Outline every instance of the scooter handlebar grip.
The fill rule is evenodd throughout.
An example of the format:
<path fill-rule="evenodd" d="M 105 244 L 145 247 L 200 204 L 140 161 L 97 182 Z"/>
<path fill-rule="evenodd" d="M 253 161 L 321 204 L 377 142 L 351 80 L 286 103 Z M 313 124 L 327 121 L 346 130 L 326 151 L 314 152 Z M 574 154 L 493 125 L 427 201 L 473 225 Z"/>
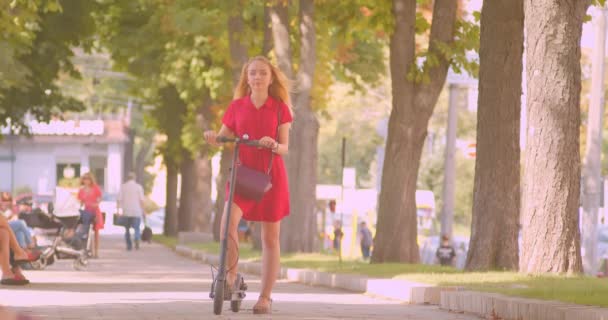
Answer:
<path fill-rule="evenodd" d="M 232 142 L 235 140 L 224 136 L 217 136 L 216 139 L 216 141 L 221 143 Z"/>

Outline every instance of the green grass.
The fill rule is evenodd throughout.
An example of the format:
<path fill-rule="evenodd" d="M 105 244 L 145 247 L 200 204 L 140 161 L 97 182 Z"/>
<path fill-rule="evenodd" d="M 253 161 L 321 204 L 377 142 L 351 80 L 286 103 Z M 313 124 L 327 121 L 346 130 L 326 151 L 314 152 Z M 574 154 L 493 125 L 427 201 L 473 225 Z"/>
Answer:
<path fill-rule="evenodd" d="M 257 251 L 253 249 L 251 244 L 247 243 L 241 243 L 239 246 L 239 258 L 243 261 L 252 260 L 256 260 L 261 259 L 261 252 Z M 186 246 L 196 250 L 200 250 L 207 253 L 212 254 L 219 254 L 220 248 L 219 250 L 220 244 L 217 242 L 208 242 L 206 243 L 199 243 L 187 244 Z M 177 237 L 170 237 L 162 235 L 155 235 L 152 240 L 163 245 L 173 248 L 177 245 Z"/>
<path fill-rule="evenodd" d="M 431 265 L 405 264 L 396 263 L 370 264 L 366 262 L 345 258 L 341 264 L 336 255 L 324 254 L 295 253 L 281 255 L 281 267 L 318 270 L 323 272 L 357 274 L 369 277 L 403 279 L 416 282 L 427 283 L 442 286 L 457 286 L 476 291 L 498 293 L 513 296 L 549 300 L 554 300 L 578 304 L 608 307 L 608 278 L 602 279 L 583 276 L 540 275 L 536 276 L 526 275 L 513 272 L 476 272 L 468 273 L 454 268 Z M 240 261 L 258 261 L 262 258 L 260 252 L 253 249 L 250 244 L 241 244 L 239 249 Z M 219 243 L 190 244 L 191 248 L 214 254 L 219 254 Z M 173 247 L 178 241 L 174 238 L 154 235 L 154 241 Z"/>
<path fill-rule="evenodd" d="M 501 272 L 467 273 L 461 272 L 450 274 L 428 274 L 420 273 L 400 274 L 397 278 L 446 286 L 461 286 L 471 290 L 504 294 L 512 296 L 567 302 L 578 304 L 608 307 L 608 279 L 601 279 L 584 276 L 544 275 L 526 275 L 513 272 Z"/>
<path fill-rule="evenodd" d="M 310 254 L 301 254 L 296 254 L 286 255 L 281 257 L 281 263 L 282 267 L 309 269 L 332 273 L 342 273 L 357 274 L 371 277 L 384 278 L 392 278 L 405 273 L 421 272 L 430 274 L 435 273 L 453 273 L 459 271 L 453 268 L 445 267 L 434 265 L 419 265 L 392 263 L 376 264 L 372 264 L 363 261 L 350 259 L 343 259 L 342 263 L 338 262 L 338 257 L 332 255 Z"/>
<path fill-rule="evenodd" d="M 153 241 L 169 247 L 174 248 L 177 244 L 177 238 L 175 237 L 170 237 L 163 235 L 154 235 L 152 238 Z"/>
<path fill-rule="evenodd" d="M 514 272 L 464 272 L 455 268 L 432 265 L 404 264 L 395 263 L 371 264 L 359 261 L 346 260 L 340 264 L 335 257 L 323 256 L 315 254 L 294 254 L 280 258 L 282 267 L 313 269 L 324 272 L 357 274 L 380 278 L 389 278 L 400 279 L 443 286 L 457 286 L 476 291 L 498 293 L 513 296 L 549 300 L 554 300 L 578 304 L 608 307 L 608 279 L 601 279 L 583 276 L 569 276 L 549 275 L 533 276 L 521 274 Z"/>
<path fill-rule="evenodd" d="M 253 249 L 252 245 L 249 243 L 239 243 L 239 257 L 240 261 L 253 261 L 261 259 L 261 252 Z M 191 244 L 188 246 L 194 249 L 203 251 L 207 253 L 219 255 L 220 249 L 220 244 L 217 242 L 211 242 L 207 243 Z"/>

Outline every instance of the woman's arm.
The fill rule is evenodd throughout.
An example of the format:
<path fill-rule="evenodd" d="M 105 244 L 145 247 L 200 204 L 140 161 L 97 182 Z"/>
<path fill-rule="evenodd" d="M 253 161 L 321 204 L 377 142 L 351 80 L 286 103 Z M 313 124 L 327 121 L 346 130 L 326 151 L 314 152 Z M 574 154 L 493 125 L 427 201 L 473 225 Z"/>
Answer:
<path fill-rule="evenodd" d="M 289 144 L 289 132 L 291 125 L 291 123 L 285 123 L 281 125 L 280 124 L 278 131 L 279 138 L 272 150 L 275 153 L 281 155 L 286 155 L 288 154 Z"/>
<path fill-rule="evenodd" d="M 222 125 L 218 133 L 217 132 L 217 136 L 222 136 L 230 138 L 234 138 L 235 135 L 226 125 Z"/>
<path fill-rule="evenodd" d="M 230 138 L 234 138 L 234 133 L 225 125 L 223 125 L 217 133 L 211 130 L 205 131 L 204 133 L 204 137 L 206 141 L 212 145 L 217 146 L 221 145 L 216 140 L 218 136 L 221 136 Z"/>
<path fill-rule="evenodd" d="M 98 206 L 99 205 L 103 196 L 103 194 L 101 190 L 98 185 L 95 186 L 96 190 L 96 195 L 95 202 Z"/>

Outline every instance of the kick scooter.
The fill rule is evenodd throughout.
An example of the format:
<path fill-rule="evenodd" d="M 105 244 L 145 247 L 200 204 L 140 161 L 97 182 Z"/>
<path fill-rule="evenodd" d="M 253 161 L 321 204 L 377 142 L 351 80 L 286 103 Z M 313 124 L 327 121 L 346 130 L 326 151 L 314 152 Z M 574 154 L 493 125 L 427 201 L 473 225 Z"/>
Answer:
<path fill-rule="evenodd" d="M 214 302 L 214 314 L 219 316 L 222 312 L 223 304 L 224 300 L 230 300 L 231 304 L 231 311 L 238 312 L 240 308 L 241 302 L 245 297 L 245 290 L 247 290 L 247 285 L 243 282 L 242 277 L 237 275 L 236 283 L 240 283 L 237 289 L 233 288 L 230 297 L 225 296 L 226 284 L 226 273 L 227 275 L 226 261 L 227 247 L 229 234 L 228 230 L 235 187 L 237 161 L 239 153 L 239 148 L 241 144 L 257 147 L 262 147 L 258 140 L 249 140 L 246 134 L 241 138 L 230 138 L 219 136 L 216 140 L 221 143 L 234 143 L 235 147 L 232 162 L 232 168 L 230 178 L 229 196 L 227 202 L 226 219 L 224 222 L 225 229 L 220 231 L 223 232 L 224 236 L 220 244 L 220 259 L 217 274 L 212 274 L 213 280 L 210 295 Z"/>

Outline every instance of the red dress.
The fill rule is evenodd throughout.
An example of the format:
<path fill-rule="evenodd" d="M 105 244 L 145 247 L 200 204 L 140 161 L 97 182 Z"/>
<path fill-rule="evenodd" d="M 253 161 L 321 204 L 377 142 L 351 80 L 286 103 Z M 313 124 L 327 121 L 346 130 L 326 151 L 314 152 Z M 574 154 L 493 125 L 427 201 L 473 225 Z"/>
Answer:
<path fill-rule="evenodd" d="M 281 124 L 288 123 L 294 120 L 286 104 L 275 98 L 269 96 L 265 103 L 258 109 L 252 103 L 250 97 L 247 96 L 233 101 L 225 112 L 222 120 L 223 124 L 239 137 L 248 134 L 250 139 L 256 140 L 266 136 L 277 139 L 278 111 L 280 109 Z M 284 162 L 280 155 L 274 154 L 271 172 L 271 179 L 272 187 L 259 202 L 241 197 L 235 193 L 233 202 L 243 211 L 243 219 L 252 221 L 277 222 L 290 213 L 288 182 Z M 241 145 L 239 151 L 239 159 L 242 164 L 265 173 L 268 168 L 272 153 L 270 149 L 253 147 Z M 228 199 L 229 188 L 227 184 L 226 189 L 226 199 Z"/>
<path fill-rule="evenodd" d="M 102 198 L 102 193 L 97 185 L 92 185 L 87 192 L 84 187 L 79 189 L 78 198 L 84 205 L 84 210 L 89 212 L 95 214 L 96 224 L 95 222 L 94 230 L 98 230 L 103 229 L 104 225 L 103 217 L 100 209 L 98 203 L 98 199 Z"/>

